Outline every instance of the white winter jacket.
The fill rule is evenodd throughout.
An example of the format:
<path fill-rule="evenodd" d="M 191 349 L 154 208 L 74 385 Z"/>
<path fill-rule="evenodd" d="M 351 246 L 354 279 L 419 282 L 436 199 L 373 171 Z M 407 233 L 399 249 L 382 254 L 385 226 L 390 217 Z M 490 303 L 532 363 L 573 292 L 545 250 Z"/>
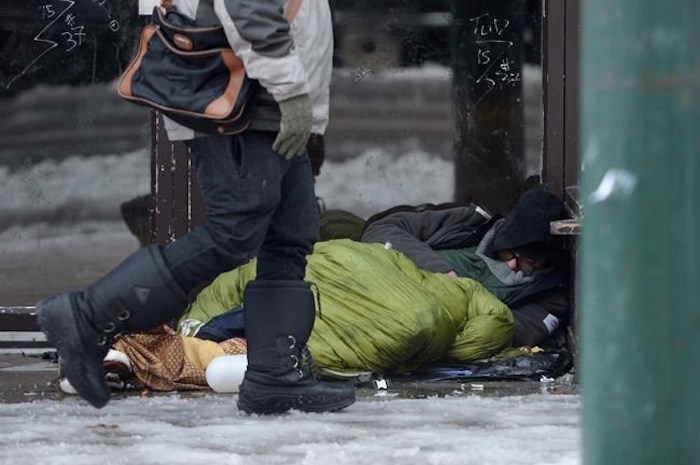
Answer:
<path fill-rule="evenodd" d="M 327 0 L 303 0 L 291 24 L 285 19 L 285 10 L 294 0 L 173 0 L 173 4 L 182 13 L 205 25 L 222 24 L 232 49 L 242 59 L 249 77 L 258 80 L 264 89 L 255 105 L 251 129 L 278 131 L 280 117 L 277 102 L 309 92 L 313 108 L 312 134 L 324 134 L 328 122 L 329 90 L 332 67 L 333 39 L 330 8 Z M 165 124 L 170 141 L 195 138 L 195 132 L 165 117 Z"/>

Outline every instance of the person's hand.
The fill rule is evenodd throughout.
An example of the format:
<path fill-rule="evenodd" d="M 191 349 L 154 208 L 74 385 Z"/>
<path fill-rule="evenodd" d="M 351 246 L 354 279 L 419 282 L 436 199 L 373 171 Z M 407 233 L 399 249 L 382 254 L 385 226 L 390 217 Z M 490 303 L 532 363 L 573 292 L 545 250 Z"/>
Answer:
<path fill-rule="evenodd" d="M 458 277 L 457 273 L 453 270 L 448 271 L 450 272 L 445 273 L 448 277 L 453 278 L 458 278 Z"/>
<path fill-rule="evenodd" d="M 312 122 L 312 108 L 308 94 L 303 94 L 279 102 L 279 106 L 281 114 L 280 130 L 271 148 L 289 159 L 297 155 L 304 153 L 308 139 L 310 135 Z"/>

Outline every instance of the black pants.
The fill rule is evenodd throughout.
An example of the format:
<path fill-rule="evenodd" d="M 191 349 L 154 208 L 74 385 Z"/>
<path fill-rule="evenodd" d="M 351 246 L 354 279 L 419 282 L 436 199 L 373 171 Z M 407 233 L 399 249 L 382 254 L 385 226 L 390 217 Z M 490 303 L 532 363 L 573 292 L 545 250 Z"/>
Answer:
<path fill-rule="evenodd" d="M 165 258 L 178 282 L 187 291 L 213 279 L 221 273 L 236 268 L 253 257 L 258 256 L 257 278 L 267 280 L 283 279 L 292 280 L 304 280 L 307 254 L 311 252 L 318 233 L 318 216 L 310 164 L 306 154 L 288 160 L 271 149 L 276 133 L 264 131 L 249 131 L 237 136 L 217 136 L 194 139 L 187 142 L 197 169 L 198 183 L 206 205 L 206 223 L 164 248 Z"/>

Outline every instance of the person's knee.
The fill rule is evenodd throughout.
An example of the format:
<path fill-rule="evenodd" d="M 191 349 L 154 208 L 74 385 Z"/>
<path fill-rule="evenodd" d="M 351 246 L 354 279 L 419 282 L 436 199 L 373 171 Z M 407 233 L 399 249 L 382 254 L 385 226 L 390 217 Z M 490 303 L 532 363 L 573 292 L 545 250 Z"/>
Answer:
<path fill-rule="evenodd" d="M 256 226 L 251 219 L 248 223 L 244 228 L 239 222 L 238 227 L 229 222 L 215 221 L 209 221 L 204 225 L 216 247 L 229 254 L 234 254 L 238 255 L 242 253 L 256 251 L 261 242 L 262 228 Z"/>
<path fill-rule="evenodd" d="M 264 240 L 271 216 L 279 204 L 279 195 L 268 195 L 260 197 L 257 201 L 248 203 L 245 207 L 215 214 L 208 214 L 204 226 L 217 247 L 228 254 L 237 255 L 244 253 L 251 256 L 255 254 Z"/>

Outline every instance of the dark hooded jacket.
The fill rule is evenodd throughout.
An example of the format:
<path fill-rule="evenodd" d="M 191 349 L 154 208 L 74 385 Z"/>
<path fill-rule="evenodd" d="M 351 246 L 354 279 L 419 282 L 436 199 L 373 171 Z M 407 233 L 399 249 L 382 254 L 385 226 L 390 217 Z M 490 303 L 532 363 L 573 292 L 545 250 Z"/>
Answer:
<path fill-rule="evenodd" d="M 374 216 L 368 220 L 362 235 L 362 242 L 377 242 L 387 244 L 405 254 L 420 268 L 439 273 L 457 272 L 461 276 L 470 277 L 489 287 L 483 278 L 482 270 L 472 275 L 468 270 L 458 270 L 450 259 L 450 251 L 466 254 L 473 254 L 472 261 L 478 262 L 476 251 L 485 241 L 489 241 L 487 249 L 493 251 L 503 248 L 516 249 L 528 257 L 551 264 L 547 272 L 536 276 L 525 284 L 521 284 L 502 298 L 513 313 L 516 325 L 513 346 L 539 345 L 558 328 L 567 324 L 570 310 L 565 265 L 555 259 L 562 256 L 557 239 L 549 234 L 549 222 L 564 218 L 565 213 L 561 201 L 543 187 L 538 187 L 525 192 L 507 217 L 493 217 L 475 203 L 408 206 L 400 206 Z"/>
<path fill-rule="evenodd" d="M 553 259 L 560 255 L 562 249 L 558 236 L 550 235 L 550 222 L 565 218 L 565 210 L 562 202 L 548 190 L 542 186 L 527 191 L 520 196 L 517 203 L 498 230 L 493 240 L 493 250 L 509 249 L 518 251 L 524 256 L 544 263 Z"/>

